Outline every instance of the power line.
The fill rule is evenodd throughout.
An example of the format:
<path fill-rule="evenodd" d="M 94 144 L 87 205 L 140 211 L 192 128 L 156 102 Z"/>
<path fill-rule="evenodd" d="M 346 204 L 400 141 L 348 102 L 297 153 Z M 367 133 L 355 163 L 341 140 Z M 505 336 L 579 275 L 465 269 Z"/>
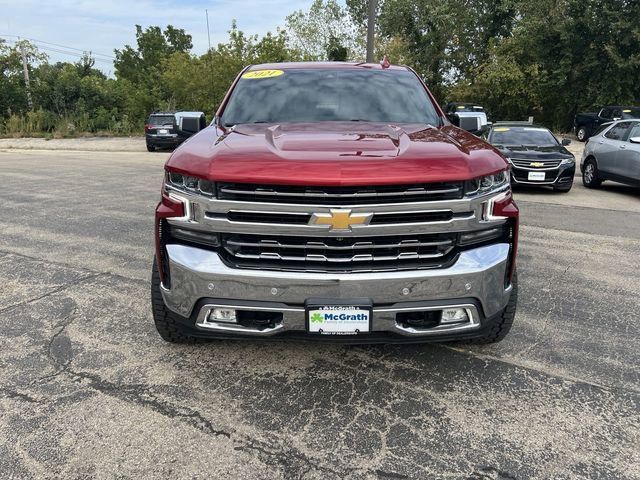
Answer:
<path fill-rule="evenodd" d="M 69 52 L 62 50 L 50 47 L 41 47 L 39 47 L 45 50 L 76 57 L 78 58 L 82 58 L 86 55 L 88 55 L 96 61 L 110 64 L 113 62 L 105 59 L 97 58 L 93 57 L 93 53 L 85 51 L 84 53 Z"/>
<path fill-rule="evenodd" d="M 28 40 L 32 42 L 56 47 L 63 48 L 70 50 L 73 50 L 81 52 L 87 52 L 88 50 L 75 47 L 67 46 L 55 43 L 15 35 L 4 34 L 0 34 L 0 37 L 12 37 L 20 39 L 21 38 Z M 108 55 L 95 52 L 92 51 L 92 56 L 104 57 L 111 60 L 115 60 L 115 57 Z"/>
<path fill-rule="evenodd" d="M 84 50 L 77 49 L 73 52 L 61 49 L 38 44 L 33 42 L 39 49 L 79 58 L 83 58 L 86 54 L 93 58 L 96 62 L 100 62 L 108 64 L 112 64 L 114 62 L 112 60 L 108 60 L 103 58 L 95 57 L 93 52 Z M 16 41 L 8 40 L 14 45 L 18 44 Z"/>

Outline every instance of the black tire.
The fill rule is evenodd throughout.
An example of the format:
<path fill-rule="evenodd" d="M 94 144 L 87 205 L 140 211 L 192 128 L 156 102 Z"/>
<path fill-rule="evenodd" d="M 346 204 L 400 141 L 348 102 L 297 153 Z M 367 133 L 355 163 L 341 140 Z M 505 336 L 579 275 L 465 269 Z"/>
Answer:
<path fill-rule="evenodd" d="M 587 130 L 585 126 L 581 126 L 576 129 L 576 136 L 579 141 L 584 142 L 589 138 Z"/>
<path fill-rule="evenodd" d="M 155 146 L 147 144 L 146 147 L 149 153 L 150 152 L 154 152 L 156 150 Z"/>
<path fill-rule="evenodd" d="M 490 344 L 499 342 L 504 339 L 509 332 L 513 324 L 516 313 L 518 292 L 517 272 L 514 272 L 512 284 L 512 291 L 507 305 L 504 310 L 497 315 L 487 321 L 487 326 L 485 326 L 486 333 L 483 335 L 470 340 L 465 343 L 476 344 Z"/>
<path fill-rule="evenodd" d="M 586 160 L 582 170 L 582 177 L 583 185 L 588 188 L 596 188 L 600 187 L 603 181 L 599 174 L 597 164 L 594 158 L 590 158 Z"/>
<path fill-rule="evenodd" d="M 162 297 L 160 286 L 160 279 L 156 261 L 154 257 L 152 272 L 151 295 L 152 311 L 156 329 L 163 340 L 172 343 L 196 343 L 199 339 L 184 334 L 179 326 L 181 317 L 167 308 Z"/>

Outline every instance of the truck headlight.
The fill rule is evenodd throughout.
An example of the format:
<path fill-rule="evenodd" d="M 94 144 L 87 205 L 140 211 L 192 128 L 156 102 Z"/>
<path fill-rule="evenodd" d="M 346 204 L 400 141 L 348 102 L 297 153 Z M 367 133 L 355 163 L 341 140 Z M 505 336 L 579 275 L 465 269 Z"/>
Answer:
<path fill-rule="evenodd" d="M 472 181 L 467 182 L 466 191 L 466 195 L 485 194 L 492 191 L 501 189 L 506 186 L 510 185 L 510 175 L 508 169 L 495 174 L 489 175 L 471 180 Z"/>
<path fill-rule="evenodd" d="M 191 193 L 201 194 L 212 197 L 215 196 L 215 183 L 208 180 L 173 172 L 167 172 L 165 178 L 165 183 L 173 188 L 184 192 Z"/>

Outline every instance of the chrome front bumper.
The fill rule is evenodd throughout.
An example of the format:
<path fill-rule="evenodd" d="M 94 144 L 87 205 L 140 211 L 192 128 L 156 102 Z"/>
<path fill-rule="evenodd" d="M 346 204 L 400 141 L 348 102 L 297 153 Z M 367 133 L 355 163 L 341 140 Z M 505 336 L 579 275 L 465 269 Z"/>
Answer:
<path fill-rule="evenodd" d="M 443 269 L 341 274 L 238 269 L 227 266 L 215 252 L 182 245 L 167 244 L 172 289 L 161 288 L 166 306 L 181 316 L 191 319 L 193 328 L 248 335 L 273 335 L 286 331 L 304 332 L 306 328 L 304 302 L 309 297 L 322 298 L 347 299 L 367 297 L 373 300 L 372 332 L 393 332 L 409 336 L 439 335 L 480 328 L 481 320 L 499 313 L 507 304 L 512 289 L 504 286 L 510 246 L 506 243 L 486 246 L 463 252 L 451 267 Z M 271 329 L 256 330 L 220 325 L 207 325 L 202 313 L 210 305 L 230 305 L 237 309 L 278 311 L 283 313 L 282 323 Z M 464 325 L 440 326 L 426 330 L 417 330 L 401 327 L 395 321 L 396 313 L 402 311 L 436 309 L 454 306 L 468 309 L 470 321 Z"/>

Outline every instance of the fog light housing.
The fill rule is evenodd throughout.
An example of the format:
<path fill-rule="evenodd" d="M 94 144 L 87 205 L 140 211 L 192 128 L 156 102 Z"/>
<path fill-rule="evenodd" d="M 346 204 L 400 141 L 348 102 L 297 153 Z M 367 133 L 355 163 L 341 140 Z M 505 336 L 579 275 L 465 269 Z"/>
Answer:
<path fill-rule="evenodd" d="M 469 317 L 465 308 L 451 308 L 449 309 L 443 309 L 440 324 L 447 324 L 464 323 L 469 321 Z"/>
<path fill-rule="evenodd" d="M 211 308 L 207 317 L 207 321 L 211 322 L 226 323 L 237 323 L 237 317 L 235 309 L 215 307 L 217 308 Z"/>

